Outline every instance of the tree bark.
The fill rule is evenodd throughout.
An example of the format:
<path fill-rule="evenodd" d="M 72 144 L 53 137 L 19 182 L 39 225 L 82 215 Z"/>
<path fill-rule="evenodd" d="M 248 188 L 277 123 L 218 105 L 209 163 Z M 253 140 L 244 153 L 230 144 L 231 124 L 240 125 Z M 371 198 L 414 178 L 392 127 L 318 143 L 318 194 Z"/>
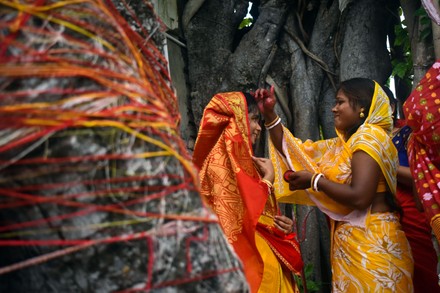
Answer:
<path fill-rule="evenodd" d="M 249 290 L 240 263 L 211 212 L 207 210 L 197 191 L 196 170 L 179 135 L 177 120 L 178 115 L 176 98 L 171 90 L 164 60 L 160 50 L 164 37 L 160 32 L 160 24 L 151 10 L 141 0 L 130 6 L 122 0 L 116 2 L 121 14 L 108 1 L 70 2 L 44 1 L 45 8 L 36 13 L 34 3 L 17 3 L 11 1 L 0 4 L 2 13 L 0 17 L 2 45 L 0 67 L 1 93 L 4 98 L 0 99 L 0 268 L 0 292 L 115 292 L 126 291 L 165 292 L 245 292 Z"/>
<path fill-rule="evenodd" d="M 421 25 L 419 16 L 416 16 L 416 12 L 421 6 L 420 1 L 401 0 L 401 5 L 407 22 L 408 28 L 408 32 L 411 43 L 411 50 L 413 61 L 414 74 L 413 81 L 413 89 L 425 74 L 435 60 L 434 59 L 435 54 L 433 46 L 432 40 L 424 39 L 420 38 L 420 34 L 424 27 Z"/>
<path fill-rule="evenodd" d="M 385 84 L 391 73 L 391 60 L 386 46 L 387 36 L 387 20 L 390 16 L 386 9 L 387 1 L 377 0 L 361 0 L 359 1 L 353 1 L 347 6 L 346 11 L 347 15 L 345 19 L 342 49 L 340 59 L 341 65 L 340 74 L 341 80 L 357 77 L 362 77 L 374 79 L 381 84 Z"/>

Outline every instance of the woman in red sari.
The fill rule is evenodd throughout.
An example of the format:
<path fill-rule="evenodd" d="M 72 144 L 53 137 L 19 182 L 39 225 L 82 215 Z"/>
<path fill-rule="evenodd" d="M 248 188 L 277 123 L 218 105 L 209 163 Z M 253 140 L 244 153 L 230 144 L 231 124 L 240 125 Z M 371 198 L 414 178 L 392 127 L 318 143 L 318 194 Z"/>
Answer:
<path fill-rule="evenodd" d="M 395 119 L 393 131 L 392 140 L 398 152 L 399 164 L 397 171 L 397 183 L 396 198 L 403 211 L 403 217 L 401 217 L 401 224 L 412 250 L 414 261 L 414 274 L 413 281 L 415 293 L 423 293 L 427 292 L 440 293 L 440 286 L 438 286 L 437 265 L 437 255 L 433 245 L 431 228 L 424 212 L 419 210 L 420 201 L 413 196 L 413 182 L 408 160 L 407 147 L 408 140 L 411 134 L 411 128 L 405 124 L 405 119 Z M 396 113 L 397 100 L 395 99 L 393 93 L 386 87 L 383 88 L 389 98 L 393 113 Z"/>
<path fill-rule="evenodd" d="M 216 94 L 205 108 L 193 154 L 193 162 L 200 168 L 201 194 L 205 201 L 217 215 L 222 228 L 227 238 L 243 263 L 244 271 L 252 292 L 299 292 L 292 277 L 292 272 L 299 275 L 303 265 L 298 244 L 291 230 L 291 223 L 281 214 L 273 191 L 274 171 L 271 161 L 267 159 L 254 157 L 252 146 L 258 138 L 261 131 L 259 110 L 256 102 L 252 96 L 239 92 Z"/>
<path fill-rule="evenodd" d="M 428 71 L 407 99 L 403 107 L 407 125 L 412 128 L 412 134 L 408 142 L 408 150 L 409 164 L 414 182 L 417 195 L 423 206 L 426 218 L 431 227 L 437 241 L 440 241 L 440 133 L 440 60 L 437 60 Z M 433 261 L 438 262 L 437 257 Z"/>
<path fill-rule="evenodd" d="M 438 241 L 440 241 L 440 59 L 433 65 L 407 99 L 403 108 L 405 115 L 407 124 L 413 131 L 408 143 L 408 147 L 409 163 L 418 196 L 423 205 L 428 220 Z"/>

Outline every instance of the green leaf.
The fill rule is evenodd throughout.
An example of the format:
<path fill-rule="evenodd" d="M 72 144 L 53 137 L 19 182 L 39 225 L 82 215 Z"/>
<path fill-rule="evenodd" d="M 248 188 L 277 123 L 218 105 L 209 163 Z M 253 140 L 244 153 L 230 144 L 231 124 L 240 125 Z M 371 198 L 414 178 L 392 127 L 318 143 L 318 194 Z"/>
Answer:
<path fill-rule="evenodd" d="M 421 41 L 429 39 L 431 35 L 431 30 L 427 29 L 429 30 L 423 30 L 420 34 L 420 39 Z"/>
<path fill-rule="evenodd" d="M 409 39 L 407 31 L 407 29 L 399 25 L 397 25 L 394 27 L 395 35 L 395 40 L 394 45 L 397 46 L 404 46 L 408 43 L 409 45 Z"/>
<path fill-rule="evenodd" d="M 313 270 L 313 265 L 311 264 L 307 264 L 306 266 L 305 264 L 304 271 L 304 272 L 306 276 L 310 276 L 312 274 Z"/>
<path fill-rule="evenodd" d="M 427 12 L 426 11 L 423 7 L 424 6 L 420 6 L 420 8 L 415 11 L 415 15 L 418 16 L 427 16 Z"/>
<path fill-rule="evenodd" d="M 421 17 L 420 19 L 420 23 L 423 25 L 427 25 L 426 26 L 431 24 L 431 22 L 430 18 L 425 17 Z"/>
<path fill-rule="evenodd" d="M 239 28 L 239 29 L 243 29 L 244 27 L 248 27 L 252 25 L 253 23 L 253 18 L 244 18 L 242 22 L 240 23 Z"/>
<path fill-rule="evenodd" d="M 316 292 L 320 290 L 322 286 L 322 283 L 316 282 L 311 279 L 313 276 L 313 264 L 308 263 L 304 267 L 304 271 L 307 287 L 308 292 Z M 294 275 L 294 278 L 297 285 L 300 291 L 300 292 L 304 292 L 303 287 L 302 279 L 300 276 Z"/>
<path fill-rule="evenodd" d="M 391 75 L 401 77 L 399 78 L 404 79 L 408 78 L 409 73 L 410 74 L 412 66 L 412 61 L 411 63 L 405 62 L 394 62 L 393 65 L 393 71 Z"/>

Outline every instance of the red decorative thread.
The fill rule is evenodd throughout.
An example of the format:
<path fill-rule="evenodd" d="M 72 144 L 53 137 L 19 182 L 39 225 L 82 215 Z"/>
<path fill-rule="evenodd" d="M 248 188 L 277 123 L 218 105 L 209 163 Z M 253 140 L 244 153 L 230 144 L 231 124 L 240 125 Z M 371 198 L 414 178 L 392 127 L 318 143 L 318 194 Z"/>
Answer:
<path fill-rule="evenodd" d="M 50 213 L 20 221 L 4 218 L 0 224 L 0 247 L 49 247 L 57 250 L 50 253 L 35 256 L 0 268 L 0 275 L 41 264 L 94 246 L 145 239 L 148 249 L 148 260 L 145 276 L 145 288 L 129 289 L 124 292 L 142 291 L 194 282 L 240 269 L 234 266 L 202 273 L 194 273 L 192 262 L 196 256 L 191 254 L 190 248 L 196 242 L 208 242 L 209 224 L 218 222 L 204 208 L 203 202 L 191 212 L 135 209 L 141 205 L 162 201 L 174 204 L 174 196 L 182 191 L 192 194 L 197 191 L 197 173 L 179 133 L 180 116 L 175 95 L 171 87 L 166 61 L 147 31 L 140 20 L 126 2 L 122 1 L 140 33 L 133 31 L 130 24 L 120 15 L 110 0 L 80 1 L 29 1 L 21 2 L 5 0 L 1 4 L 8 8 L 8 16 L 0 18 L 1 41 L 0 50 L 0 76 L 4 82 L 0 94 L 0 212 L 18 213 L 26 208 L 56 206 Z M 43 233 L 73 229 L 98 229 L 91 226 L 75 227 L 67 225 L 69 221 L 94 214 L 118 215 L 118 219 L 163 220 L 163 224 L 155 228 L 160 229 L 168 223 L 191 223 L 195 230 L 154 230 L 125 234 L 115 229 L 116 235 L 60 239 L 47 236 Z M 182 235 L 187 232 L 185 240 L 186 275 L 180 279 L 157 283 L 153 275 L 155 263 L 161 260 L 154 250 L 157 236 Z M 139 143 L 138 149 L 111 145 L 102 152 L 63 152 L 53 153 L 53 143 L 64 137 L 81 137 L 81 132 L 108 135 L 105 131 Z M 176 162 L 182 167 L 177 174 L 152 174 L 113 172 L 121 165 L 139 159 L 159 158 Z M 67 176 L 93 170 L 99 171 L 108 168 L 109 176 L 95 177 Z M 122 225 L 115 222 L 102 223 L 104 225 Z M 67 179 L 58 179 L 58 174 L 65 174 Z M 47 152 L 32 152 L 45 148 Z M 104 201 L 110 197 L 116 197 L 113 201 Z"/>

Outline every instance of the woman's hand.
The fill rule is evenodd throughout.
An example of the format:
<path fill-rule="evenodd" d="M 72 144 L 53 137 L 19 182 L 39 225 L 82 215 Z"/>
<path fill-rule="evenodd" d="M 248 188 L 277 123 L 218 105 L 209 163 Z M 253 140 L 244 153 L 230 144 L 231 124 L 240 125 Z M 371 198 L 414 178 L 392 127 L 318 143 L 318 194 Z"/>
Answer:
<path fill-rule="evenodd" d="M 303 170 L 300 171 L 292 172 L 287 175 L 285 179 L 289 184 L 289 189 L 292 190 L 298 190 L 307 189 L 311 187 L 311 180 L 313 176 L 314 175 L 310 172 Z"/>
<path fill-rule="evenodd" d="M 274 217 L 274 226 L 280 230 L 287 234 L 293 232 L 293 227 L 294 225 L 293 220 L 283 215 L 278 215 Z"/>
<path fill-rule="evenodd" d="M 274 92 L 274 86 L 271 86 L 270 90 L 265 89 L 263 88 L 257 89 L 255 93 L 253 93 L 253 95 L 257 102 L 260 111 L 263 115 L 265 117 L 269 116 L 274 113 L 274 109 L 276 102 L 276 98 Z"/>
<path fill-rule="evenodd" d="M 274 181 L 274 170 L 273 165 L 270 159 L 256 157 L 252 157 L 255 166 L 261 177 L 271 182 L 272 184 Z"/>

